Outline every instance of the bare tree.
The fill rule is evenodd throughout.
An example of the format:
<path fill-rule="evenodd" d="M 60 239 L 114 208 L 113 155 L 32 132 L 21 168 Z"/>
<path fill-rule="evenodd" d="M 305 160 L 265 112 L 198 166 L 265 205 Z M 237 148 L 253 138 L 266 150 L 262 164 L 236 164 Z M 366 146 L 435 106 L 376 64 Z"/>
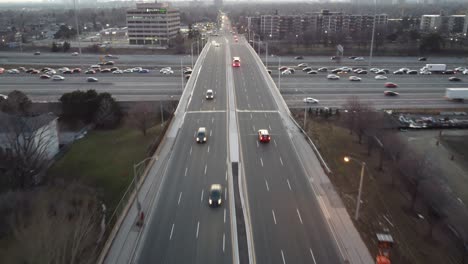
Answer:
<path fill-rule="evenodd" d="M 109 93 L 103 93 L 99 95 L 100 99 L 99 101 L 99 105 L 94 117 L 94 121 L 98 127 L 107 128 L 112 128 L 118 125 L 120 121 L 121 116 L 121 112 L 119 107 L 115 101 Z"/>
<path fill-rule="evenodd" d="M 26 115 L 29 111 L 32 104 L 31 100 L 22 92 L 16 90 L 9 93 L 7 98 L 3 100 L 0 101 L 0 111 L 2 111 L 6 113 L 15 114 Z"/>
<path fill-rule="evenodd" d="M 0 120 L 2 120 L 2 127 L 0 135 L 0 145 L 3 149 L 0 155 L 2 160 L 7 170 L 6 174 L 10 185 L 14 188 L 24 188 L 29 187 L 38 183 L 38 179 L 33 178 L 47 165 L 47 163 L 52 157 L 53 149 L 58 147 L 57 131 L 53 121 L 56 117 L 48 115 L 43 115 L 35 117 L 23 117 L 16 115 L 9 115 L 0 112 Z"/>
<path fill-rule="evenodd" d="M 345 119 L 345 125 L 350 129 L 350 135 L 354 131 L 357 135 L 359 140 L 359 144 L 362 144 L 362 138 L 366 131 L 366 129 L 370 128 L 372 124 L 373 114 L 372 109 L 370 105 L 359 100 L 358 96 L 353 96 L 348 98 L 346 104 L 343 106 L 348 112 Z"/>
<path fill-rule="evenodd" d="M 13 233 L 16 241 L 15 248 L 15 258 L 18 263 L 66 263 L 75 264 L 94 263 L 98 252 L 97 242 L 99 238 L 101 217 L 100 204 L 95 194 L 89 190 L 75 184 L 65 187 L 61 186 L 44 188 L 30 196 L 22 208 L 18 209 L 13 219 Z"/>
<path fill-rule="evenodd" d="M 139 103 L 132 108 L 129 113 L 129 120 L 130 124 L 140 130 L 143 134 L 145 137 L 147 132 L 147 131 L 150 127 L 154 125 L 156 120 L 156 115 L 150 104 L 145 102 L 146 103 Z"/>

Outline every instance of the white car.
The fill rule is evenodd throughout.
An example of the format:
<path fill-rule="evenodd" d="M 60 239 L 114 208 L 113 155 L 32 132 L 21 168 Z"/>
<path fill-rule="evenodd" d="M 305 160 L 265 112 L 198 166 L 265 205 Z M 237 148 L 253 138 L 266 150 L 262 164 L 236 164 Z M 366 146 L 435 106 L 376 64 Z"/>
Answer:
<path fill-rule="evenodd" d="M 281 75 L 289 75 L 293 73 L 289 70 L 285 70 L 281 72 Z"/>
<path fill-rule="evenodd" d="M 116 70 L 111 73 L 113 74 L 123 74 L 123 71 L 121 70 Z"/>
<path fill-rule="evenodd" d="M 220 45 L 220 44 L 216 42 L 214 45 L 215 47 L 219 47 Z"/>
<path fill-rule="evenodd" d="M 8 97 L 7 95 L 1 94 L 0 93 L 0 98 L 2 98 L 6 100 Z"/>
<path fill-rule="evenodd" d="M 462 74 L 467 75 L 468 75 L 468 69 L 467 69 L 463 71 Z"/>
<path fill-rule="evenodd" d="M 70 55 L 74 56 L 78 56 L 80 54 L 78 52 L 74 52 Z"/>
<path fill-rule="evenodd" d="M 133 73 L 133 69 L 126 69 L 122 71 L 124 72 L 122 73 Z"/>
<path fill-rule="evenodd" d="M 339 80 L 340 78 L 340 77 L 334 74 L 329 74 L 328 76 L 327 74 L 327 79 L 332 80 Z"/>
<path fill-rule="evenodd" d="M 57 81 L 65 80 L 65 77 L 58 75 L 53 75 L 52 78 L 52 80 Z"/>
<path fill-rule="evenodd" d="M 467 69 L 464 67 L 458 67 L 454 69 L 454 71 L 461 72 L 465 71 Z"/>
<path fill-rule="evenodd" d="M 351 81 L 361 81 L 361 78 L 360 78 L 356 76 L 350 76 L 349 79 Z"/>
<path fill-rule="evenodd" d="M 163 74 L 167 75 L 174 74 L 174 71 L 172 70 L 166 70 L 162 72 Z"/>
<path fill-rule="evenodd" d="M 167 67 L 160 69 L 160 73 L 162 73 L 166 71 L 170 71 L 173 69 L 170 67 Z"/>
<path fill-rule="evenodd" d="M 298 67 L 305 67 L 309 66 L 305 63 L 301 63 L 296 66 Z"/>
<path fill-rule="evenodd" d="M 373 73 L 380 71 L 380 69 L 376 68 L 372 68 L 368 71 L 373 72 L 375 72 Z"/>
<path fill-rule="evenodd" d="M 144 68 L 141 67 L 136 67 L 132 69 L 134 73 L 135 72 L 138 72 Z"/>
<path fill-rule="evenodd" d="M 377 80 L 387 80 L 387 77 L 383 75 L 376 75 L 375 78 Z"/>
<path fill-rule="evenodd" d="M 306 103 L 311 103 L 316 104 L 314 103 L 319 103 L 319 100 L 315 99 L 311 97 L 307 97 L 303 99 L 303 102 Z"/>
<path fill-rule="evenodd" d="M 7 71 L 7 73 L 12 74 L 18 74 L 21 72 L 17 69 L 11 69 Z"/>
<path fill-rule="evenodd" d="M 421 75 L 431 75 L 432 73 L 432 72 L 427 70 L 423 70 L 418 73 Z"/>
<path fill-rule="evenodd" d="M 70 71 L 71 70 L 67 67 L 61 67 L 63 68 L 59 68 L 58 71 L 62 73 L 66 71 Z"/>
<path fill-rule="evenodd" d="M 353 59 L 356 61 L 364 61 L 364 58 L 362 57 L 357 57 Z"/>

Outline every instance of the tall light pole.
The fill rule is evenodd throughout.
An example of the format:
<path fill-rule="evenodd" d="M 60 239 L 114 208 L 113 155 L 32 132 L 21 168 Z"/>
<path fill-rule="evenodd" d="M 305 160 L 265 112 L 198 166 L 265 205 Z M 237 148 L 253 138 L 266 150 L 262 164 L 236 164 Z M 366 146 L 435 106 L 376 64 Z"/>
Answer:
<path fill-rule="evenodd" d="M 373 48 L 374 44 L 375 29 L 376 23 L 376 15 L 377 17 L 376 10 L 376 0 L 374 0 L 374 14 L 373 25 L 371 39 L 370 53 L 369 58 L 369 67 L 373 66 L 372 65 Z"/>
<path fill-rule="evenodd" d="M 75 25 L 77 33 L 78 46 L 79 54 L 79 58 L 80 68 L 82 68 L 82 61 L 81 57 L 82 53 L 80 41 L 80 32 L 78 22 L 77 12 L 76 5 L 76 0 L 73 1 L 74 7 L 74 15 Z"/>
<path fill-rule="evenodd" d="M 281 68 L 280 63 L 281 59 L 278 55 L 278 88 L 281 94 L 281 75 L 280 66 Z"/>
<path fill-rule="evenodd" d="M 197 42 L 192 42 L 191 47 L 191 63 L 192 69 L 194 67 L 193 56 L 193 45 Z"/>
<path fill-rule="evenodd" d="M 265 42 L 266 47 L 265 54 L 265 66 L 268 70 L 268 42 Z"/>
<path fill-rule="evenodd" d="M 181 57 L 180 62 L 181 78 L 181 89 L 182 93 L 184 89 L 184 82 L 183 69 L 183 65 L 182 63 L 183 57 Z"/>
<path fill-rule="evenodd" d="M 356 162 L 361 164 L 361 172 L 359 186 L 357 201 L 355 216 L 355 220 L 357 221 L 359 217 L 360 204 L 362 192 L 363 184 L 364 173 L 366 165 L 366 163 L 355 158 L 349 156 L 345 156 L 344 159 L 345 162 L 349 162 L 352 160 Z"/>

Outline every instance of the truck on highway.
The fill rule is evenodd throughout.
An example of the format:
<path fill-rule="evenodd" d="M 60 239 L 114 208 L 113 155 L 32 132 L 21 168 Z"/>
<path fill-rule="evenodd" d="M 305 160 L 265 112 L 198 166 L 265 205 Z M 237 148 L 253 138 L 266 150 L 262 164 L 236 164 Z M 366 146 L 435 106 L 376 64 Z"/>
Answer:
<path fill-rule="evenodd" d="M 463 101 L 464 99 L 468 99 L 468 88 L 446 88 L 446 90 L 445 97 L 450 100 L 459 101 Z"/>
<path fill-rule="evenodd" d="M 445 64 L 427 64 L 420 70 L 423 71 L 436 72 L 445 72 L 447 68 L 447 65 Z"/>

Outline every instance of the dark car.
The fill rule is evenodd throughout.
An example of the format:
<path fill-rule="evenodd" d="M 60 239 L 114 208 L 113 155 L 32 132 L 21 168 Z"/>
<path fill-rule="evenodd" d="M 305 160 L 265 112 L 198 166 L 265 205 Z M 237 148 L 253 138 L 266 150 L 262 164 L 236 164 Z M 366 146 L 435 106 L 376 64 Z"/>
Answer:
<path fill-rule="evenodd" d="M 450 81 L 460 82 L 462 80 L 460 78 L 456 77 L 450 77 L 449 80 Z"/>
<path fill-rule="evenodd" d="M 407 74 L 412 75 L 416 75 L 419 73 L 415 70 L 411 70 L 407 72 Z"/>
<path fill-rule="evenodd" d="M 316 71 L 321 72 L 326 72 L 329 70 L 327 69 L 329 68 L 323 67 L 320 68 Z"/>
<path fill-rule="evenodd" d="M 85 80 L 87 80 L 87 82 L 98 82 L 98 79 L 94 77 L 89 77 Z"/>
<path fill-rule="evenodd" d="M 44 74 L 40 76 L 40 79 L 49 79 L 52 77 L 46 74 Z"/>
<path fill-rule="evenodd" d="M 40 51 L 36 51 L 35 53 L 34 51 L 34 55 L 40 55 L 42 53 Z"/>
<path fill-rule="evenodd" d="M 93 70 L 90 69 L 86 71 L 85 74 L 93 74 L 97 73 Z"/>
<path fill-rule="evenodd" d="M 349 56 L 348 59 L 353 59 L 353 60 L 358 57 L 356 56 Z"/>
<path fill-rule="evenodd" d="M 32 73 L 30 72 L 37 70 L 33 68 L 31 68 L 27 70 L 26 69 L 25 73 Z"/>
<path fill-rule="evenodd" d="M 219 184 L 212 184 L 210 187 L 208 200 L 209 206 L 214 207 L 220 206 L 222 203 L 222 186 Z"/>
<path fill-rule="evenodd" d="M 339 58 L 337 56 L 333 56 L 329 59 L 333 60 L 337 60 Z"/>
<path fill-rule="evenodd" d="M 103 73 L 109 73 L 112 71 L 108 68 L 104 68 L 103 70 L 102 68 L 100 72 Z"/>
<path fill-rule="evenodd" d="M 442 73 L 447 75 L 451 75 L 455 74 L 455 71 L 454 70 L 446 70 Z"/>
<path fill-rule="evenodd" d="M 365 70 L 361 70 L 356 73 L 358 74 L 365 74 L 369 73 Z"/>
<path fill-rule="evenodd" d="M 384 95 L 389 96 L 396 96 L 400 94 L 398 92 L 390 91 L 384 91 Z"/>
<path fill-rule="evenodd" d="M 296 56 L 295 59 L 298 60 L 302 60 L 305 58 L 302 56 Z"/>
<path fill-rule="evenodd" d="M 388 82 L 383 85 L 387 88 L 396 88 L 399 86 L 397 84 L 389 82 Z"/>
<path fill-rule="evenodd" d="M 341 69 L 333 69 L 331 72 L 331 73 L 336 74 L 342 71 Z"/>
<path fill-rule="evenodd" d="M 71 74 L 74 72 L 71 70 L 65 70 L 61 73 L 66 74 Z"/>
<path fill-rule="evenodd" d="M 107 61 L 107 63 L 106 61 L 104 65 L 114 65 L 114 62 L 112 61 Z"/>
<path fill-rule="evenodd" d="M 427 58 L 425 57 L 422 57 L 418 58 L 418 61 L 427 61 Z"/>
<path fill-rule="evenodd" d="M 119 68 L 117 67 L 114 67 L 110 68 L 111 72 L 113 72 L 117 70 L 119 70 Z"/>
<path fill-rule="evenodd" d="M 72 69 L 72 72 L 75 73 L 81 73 L 81 68 L 76 68 Z"/>

